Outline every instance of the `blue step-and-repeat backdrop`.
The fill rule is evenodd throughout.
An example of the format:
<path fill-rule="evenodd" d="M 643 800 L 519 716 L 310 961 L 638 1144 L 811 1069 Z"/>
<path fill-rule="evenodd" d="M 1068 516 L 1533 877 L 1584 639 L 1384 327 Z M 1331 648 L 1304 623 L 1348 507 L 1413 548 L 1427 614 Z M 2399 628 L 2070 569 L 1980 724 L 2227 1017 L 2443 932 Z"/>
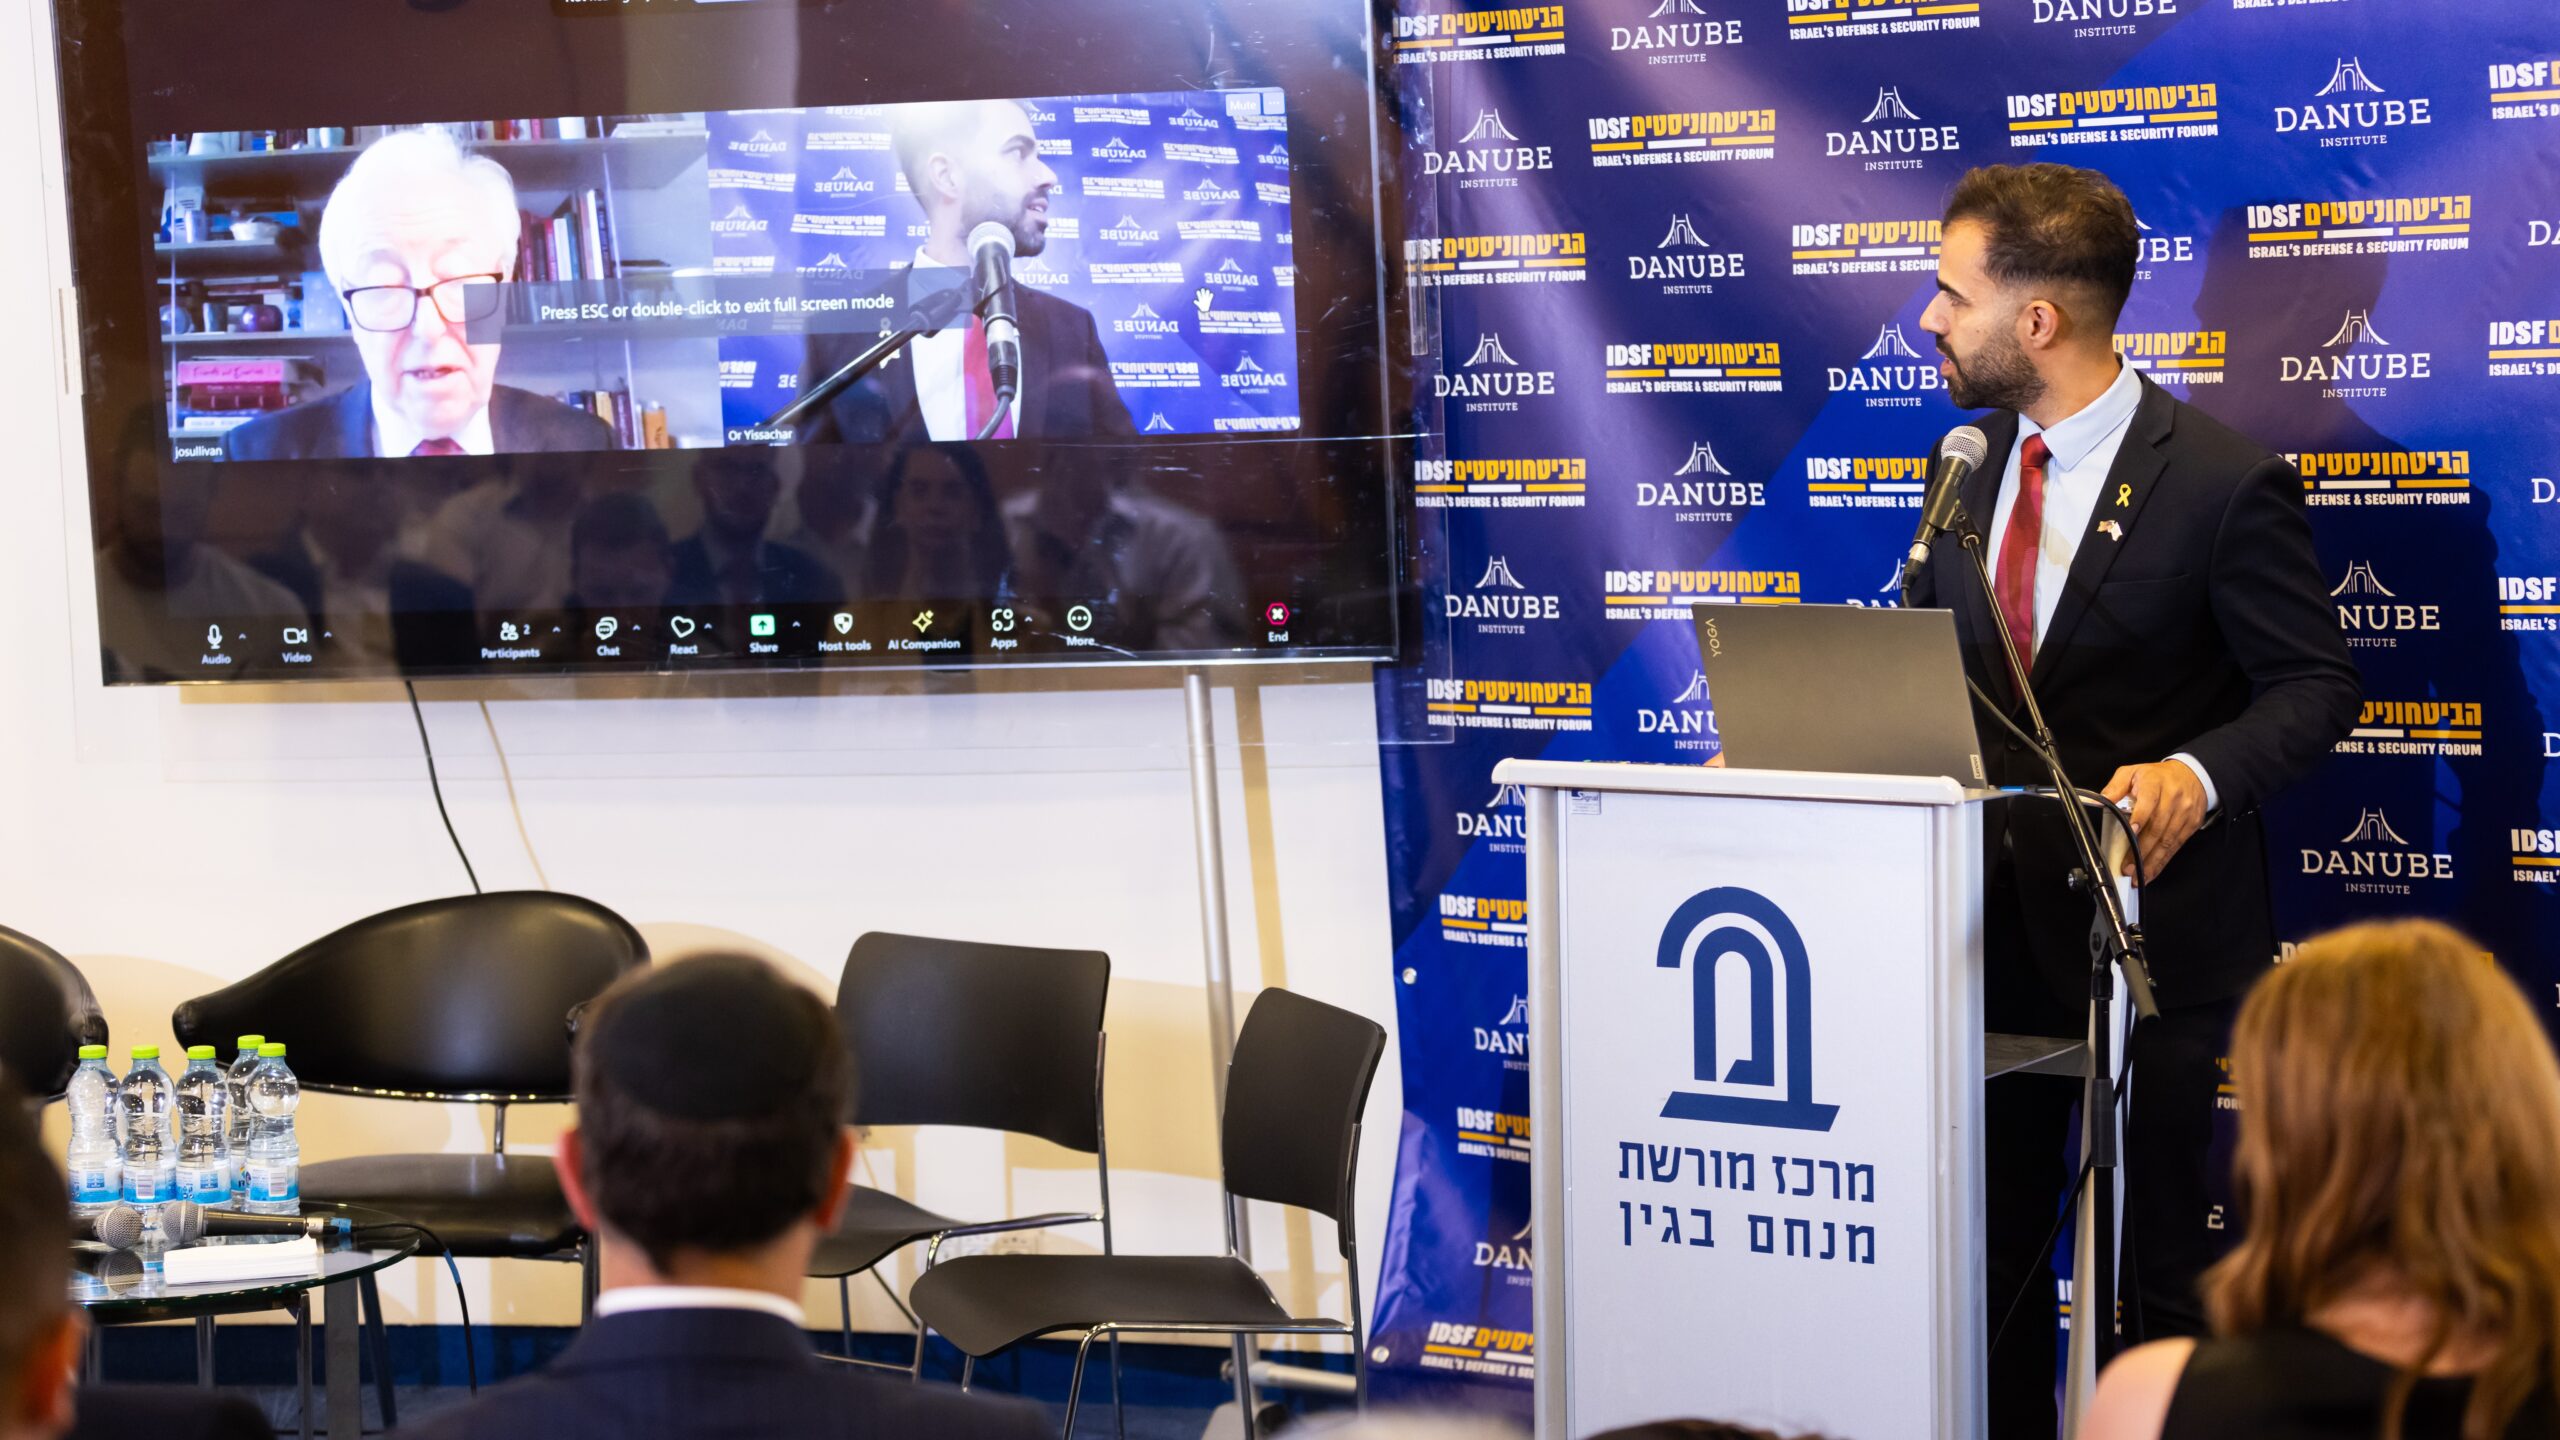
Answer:
<path fill-rule="evenodd" d="M 2143 226 L 2141 272 L 2119 334 L 2122 353 L 2173 392 L 2295 460 L 2368 701 L 2353 738 L 2272 812 L 2270 858 L 2283 933 L 2294 938 L 2351 918 L 2430 914 L 2460 921 L 2559 1019 L 2560 805 L 2549 799 L 2545 759 L 2560 752 L 2560 41 L 2545 0 L 1586 0 L 1496 8 L 1453 0 L 1398 0 L 1380 40 L 1408 127 L 1406 268 L 1437 349 L 1422 361 L 1424 457 L 1406 479 L 1431 531 L 1423 581 L 1437 634 L 1420 668 L 1380 676 L 1382 729 L 1437 740 L 1383 751 L 1406 1108 L 1372 1354 L 1388 1392 L 1468 1383 L 1523 1397 L 1536 1361 L 1529 1292 L 1522 813 L 1488 773 L 1502 757 L 1699 763 L 1719 746 L 1688 617 L 1696 603 L 1892 603 L 1932 441 L 1957 422 L 1917 319 L 1929 298 L 1944 194 L 1971 164 L 2049 160 L 2103 169 L 2130 194 Z"/>

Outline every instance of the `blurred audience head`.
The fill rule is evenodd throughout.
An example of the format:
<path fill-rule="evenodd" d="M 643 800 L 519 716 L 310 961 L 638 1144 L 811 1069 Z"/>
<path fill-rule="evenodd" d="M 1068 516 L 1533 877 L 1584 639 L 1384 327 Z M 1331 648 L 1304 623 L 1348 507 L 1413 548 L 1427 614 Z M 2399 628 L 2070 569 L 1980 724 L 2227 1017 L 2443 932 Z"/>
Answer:
<path fill-rule="evenodd" d="M 654 503 L 642 494 L 614 491 L 595 497 L 580 508 L 570 528 L 571 608 L 600 609 L 652 608 L 664 603 L 673 578 L 669 535 Z"/>
<path fill-rule="evenodd" d="M 850 1057 L 832 1008 L 759 958 L 709 954 L 637 970 L 612 986 L 584 1012 L 574 1048 L 576 1128 L 562 1139 L 563 1177 L 582 1222 L 606 1234 L 607 1283 L 753 1284 L 762 1275 L 796 1296 L 809 1251 L 841 1210 L 852 1159 Z M 635 1252 L 647 1260 L 646 1271 L 617 1267 L 617 1249 L 626 1268 Z"/>
<path fill-rule="evenodd" d="M 68 1196 L 65 1181 L 44 1147 L 31 1104 L 11 1083 L 0 1078 L 0 1440 L 30 1440 L 62 1434 L 71 1424 L 73 1387 L 85 1333 L 84 1321 L 69 1303 Z"/>
<path fill-rule="evenodd" d="M 2481 947 L 2440 922 L 2407 920 L 2351 926 L 2311 940 L 2258 985 L 2244 1004 L 2231 1044 L 2232 1077 L 2242 1111 L 2236 1175 L 2245 1238 L 2204 1280 L 2209 1313 L 2220 1334 L 2300 1326 L 2342 1296 L 2375 1294 L 2420 1302 L 2437 1318 L 2431 1357 L 2452 1341 L 2493 1344 L 2495 1356 L 2475 1380 L 2466 1434 L 2498 1434 L 2533 1389 L 2560 1376 L 2560 1067 L 2534 1010 Z M 2392 1400 L 2392 1425 L 2424 1360 Z"/>
<path fill-rule="evenodd" d="M 872 595 L 903 595 L 919 584 L 939 587 L 914 593 L 935 598 L 992 598 L 1012 560 L 1004 523 L 987 471 L 974 446 L 957 444 L 923 444 L 903 447 L 895 453 L 879 484 L 869 562 Z"/>

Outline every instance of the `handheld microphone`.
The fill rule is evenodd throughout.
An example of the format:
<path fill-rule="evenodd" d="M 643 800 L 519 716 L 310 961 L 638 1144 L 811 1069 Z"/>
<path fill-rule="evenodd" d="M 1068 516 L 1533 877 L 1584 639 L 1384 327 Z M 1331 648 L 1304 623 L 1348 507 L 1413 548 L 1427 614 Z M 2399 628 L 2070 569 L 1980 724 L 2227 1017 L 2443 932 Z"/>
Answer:
<path fill-rule="evenodd" d="M 986 221 L 973 228 L 967 240 L 973 278 L 986 337 L 988 370 L 1000 413 L 1011 404 L 1019 389 L 1021 370 L 1021 349 L 1017 307 L 1010 274 L 1010 262 L 1015 252 L 1015 235 L 1010 227 L 998 221 Z"/>
<path fill-rule="evenodd" d="M 1936 539 L 1954 525 L 1958 512 L 1961 487 L 1987 455 L 1987 439 L 1979 428 L 1968 424 L 1950 431 L 1940 443 L 1938 461 L 1926 491 L 1923 512 L 1906 559 L 1906 575 L 1914 574 L 1925 562 Z"/>
<path fill-rule="evenodd" d="M 282 1235 L 320 1237 L 352 1233 L 352 1225 L 345 1217 L 330 1215 L 272 1215 L 208 1209 L 194 1201 L 170 1201 L 160 1208 L 162 1233 L 169 1247 L 180 1248 L 212 1235 Z M 113 1250 L 130 1250 L 141 1244 L 147 1224 L 142 1209 L 120 1201 L 97 1215 L 84 1234 Z"/>

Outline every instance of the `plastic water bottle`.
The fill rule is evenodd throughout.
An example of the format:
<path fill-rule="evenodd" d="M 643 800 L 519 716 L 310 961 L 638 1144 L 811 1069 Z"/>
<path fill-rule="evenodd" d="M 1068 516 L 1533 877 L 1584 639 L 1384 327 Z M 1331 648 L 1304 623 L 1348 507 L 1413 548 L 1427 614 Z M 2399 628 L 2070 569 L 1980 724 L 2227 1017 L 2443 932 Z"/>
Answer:
<path fill-rule="evenodd" d="M 241 1208 L 253 1213 L 300 1214 L 298 1176 L 300 1152 L 293 1118 L 300 1099 L 299 1082 L 285 1062 L 286 1046 L 270 1041 L 260 1047 L 258 1064 L 248 1080 L 248 1098 L 256 1117 L 247 1162 L 248 1194 Z"/>
<path fill-rule="evenodd" d="M 177 1146 L 175 1176 L 178 1197 L 211 1207 L 228 1203 L 231 1193 L 231 1159 L 224 1127 L 227 1113 L 226 1078 L 216 1062 L 214 1046 L 190 1046 L 187 1056 L 189 1063 L 176 1082 Z"/>
<path fill-rule="evenodd" d="M 117 1137 L 118 1081 L 106 1062 L 107 1050 L 104 1045 L 84 1045 L 79 1048 L 79 1063 L 68 1084 L 66 1099 L 71 1129 L 66 1158 L 73 1213 L 86 1218 L 102 1212 L 122 1197 L 121 1152 Z"/>
<path fill-rule="evenodd" d="M 175 1198 L 175 1145 L 172 1130 L 174 1086 L 159 1062 L 158 1046 L 134 1046 L 129 1053 L 131 1063 L 118 1089 L 123 1125 L 123 1200 L 141 1210 L 146 1225 L 141 1250 L 146 1267 L 157 1267 L 163 1245 L 161 1217 L 165 1205 Z"/>
<path fill-rule="evenodd" d="M 227 1151 L 231 1158 L 231 1200 L 236 1206 L 246 1200 L 246 1157 L 255 1116 L 247 1101 L 247 1083 L 259 1060 L 258 1052 L 265 1042 L 264 1035 L 249 1034 L 238 1036 L 236 1057 L 225 1070 L 227 1097 L 225 1124 Z"/>

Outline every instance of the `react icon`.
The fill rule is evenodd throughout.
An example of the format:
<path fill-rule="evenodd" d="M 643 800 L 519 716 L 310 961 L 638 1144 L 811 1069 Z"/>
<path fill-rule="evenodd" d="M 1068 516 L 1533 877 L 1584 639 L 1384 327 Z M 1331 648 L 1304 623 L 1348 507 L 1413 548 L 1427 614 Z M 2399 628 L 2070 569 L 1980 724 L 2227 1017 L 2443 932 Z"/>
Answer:
<path fill-rule="evenodd" d="M 594 632 L 599 641 L 610 640 L 619 630 L 619 622 L 615 617 L 605 616 L 595 622 Z"/>

